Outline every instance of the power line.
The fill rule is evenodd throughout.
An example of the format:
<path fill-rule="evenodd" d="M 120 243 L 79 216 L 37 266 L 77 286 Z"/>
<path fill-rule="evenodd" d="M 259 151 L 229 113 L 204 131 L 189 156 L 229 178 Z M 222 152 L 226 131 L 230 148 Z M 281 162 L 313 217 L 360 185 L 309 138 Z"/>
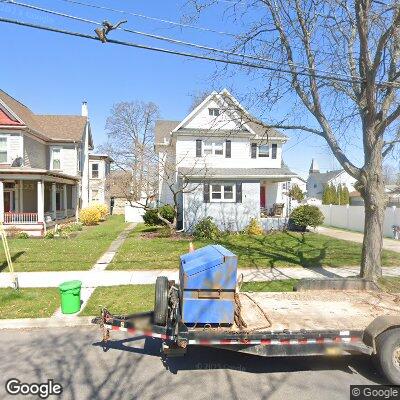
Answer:
<path fill-rule="evenodd" d="M 170 43 L 187 46 L 209 51 L 221 53 L 230 56 L 234 56 L 259 61 L 271 63 L 282 66 L 287 65 L 285 63 L 262 57 L 254 56 L 242 53 L 238 53 L 221 49 L 203 45 L 201 45 L 190 42 L 179 40 L 168 37 L 157 35 L 125 28 L 117 28 L 118 30 L 159 40 L 166 41 Z M 333 79 L 340 81 L 351 83 L 355 81 L 362 82 L 362 80 L 357 78 L 352 78 L 346 74 L 336 73 L 331 73 L 333 72 L 318 69 L 314 69 L 307 66 L 300 65 L 296 63 L 292 63 L 291 66 L 312 72 L 316 77 L 326 79 Z M 70 19 L 101 26 L 102 23 L 92 20 L 75 16 L 68 14 L 24 3 L 13 0 L 1 0 L 4 2 L 15 5 L 63 17 Z"/>
<path fill-rule="evenodd" d="M 149 20 L 165 23 L 176 26 L 179 26 L 185 28 L 194 29 L 202 31 L 215 33 L 228 36 L 235 37 L 239 37 L 236 34 L 229 32 L 215 30 L 211 28 L 196 26 L 192 25 L 164 19 L 145 15 L 128 11 L 116 9 L 108 7 L 92 4 L 85 3 L 80 1 L 72 0 L 58 0 L 73 4 L 80 5 L 87 7 L 109 11 L 122 14 L 129 15 Z"/>
<path fill-rule="evenodd" d="M 236 65 L 251 68 L 267 70 L 292 74 L 292 71 L 273 67 L 265 65 L 233 60 L 217 58 L 204 55 L 184 52 L 172 50 L 135 43 L 113 39 L 107 39 L 108 43 L 116 44 L 164 53 L 198 59 L 217 62 L 219 63 Z M 47 26 L 40 25 L 4 18 L 0 18 L 0 22 L 23 26 L 41 30 L 49 31 L 63 34 L 73 36 L 100 41 L 98 37 L 96 36 L 64 30 Z M 314 75 L 318 78 L 352 83 L 351 79 L 338 78 L 334 78 L 330 76 Z M 377 84 L 383 86 L 391 86 L 400 87 L 400 85 L 393 83 L 386 82 Z M 296 72 L 297 75 L 310 76 L 310 74 L 305 72 Z"/>

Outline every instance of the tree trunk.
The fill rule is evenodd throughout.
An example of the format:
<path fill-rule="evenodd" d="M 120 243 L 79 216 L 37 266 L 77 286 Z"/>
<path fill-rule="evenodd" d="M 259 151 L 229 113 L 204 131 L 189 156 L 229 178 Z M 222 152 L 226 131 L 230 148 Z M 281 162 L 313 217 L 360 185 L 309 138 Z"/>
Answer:
<path fill-rule="evenodd" d="M 371 279 L 375 281 L 382 276 L 381 262 L 381 258 L 383 239 L 383 226 L 385 209 L 384 188 L 384 184 L 382 170 L 382 164 L 380 146 L 375 146 L 379 149 L 374 149 L 371 158 L 368 169 L 364 169 L 366 179 L 360 191 L 364 199 L 365 207 L 365 222 L 361 264 L 361 270 L 360 274 L 362 278 Z"/>

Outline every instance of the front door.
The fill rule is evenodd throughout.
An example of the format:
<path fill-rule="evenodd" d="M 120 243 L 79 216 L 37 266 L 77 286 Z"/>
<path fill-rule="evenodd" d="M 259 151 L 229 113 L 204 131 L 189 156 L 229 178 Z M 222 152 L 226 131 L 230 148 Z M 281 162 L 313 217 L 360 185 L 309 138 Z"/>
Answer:
<path fill-rule="evenodd" d="M 9 191 L 5 192 L 4 193 L 4 212 L 11 212 L 12 210 L 12 197 L 13 193 Z"/>
<path fill-rule="evenodd" d="M 260 206 L 261 208 L 265 208 L 266 195 L 265 192 L 265 186 L 260 186 Z"/>

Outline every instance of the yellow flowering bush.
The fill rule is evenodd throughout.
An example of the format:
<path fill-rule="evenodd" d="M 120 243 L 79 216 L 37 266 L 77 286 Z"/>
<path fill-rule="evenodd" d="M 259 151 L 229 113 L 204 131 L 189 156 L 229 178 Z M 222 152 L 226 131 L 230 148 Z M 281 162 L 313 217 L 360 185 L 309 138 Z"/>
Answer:
<path fill-rule="evenodd" d="M 82 224 L 86 226 L 93 225 L 95 225 L 99 223 L 101 219 L 101 213 L 98 208 L 94 207 L 88 207 L 80 210 L 79 219 Z"/>
<path fill-rule="evenodd" d="M 101 220 L 105 220 L 109 212 L 109 210 L 106 204 L 102 203 L 94 203 L 96 202 L 89 204 L 89 208 L 93 208 L 97 209 L 100 213 L 101 217 Z"/>
<path fill-rule="evenodd" d="M 258 235 L 263 235 L 264 232 L 262 227 L 258 221 L 254 218 L 252 218 L 249 223 L 249 224 L 246 228 L 246 233 L 250 235 L 255 235 L 260 236 Z"/>

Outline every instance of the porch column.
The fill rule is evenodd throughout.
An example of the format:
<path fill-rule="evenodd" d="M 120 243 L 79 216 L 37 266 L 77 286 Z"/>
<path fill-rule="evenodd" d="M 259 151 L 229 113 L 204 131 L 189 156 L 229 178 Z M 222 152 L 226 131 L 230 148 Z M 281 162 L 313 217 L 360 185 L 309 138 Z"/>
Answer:
<path fill-rule="evenodd" d="M 57 215 L 56 212 L 56 183 L 52 183 L 51 194 L 51 203 L 52 219 L 55 220 L 56 220 Z"/>
<path fill-rule="evenodd" d="M 44 184 L 43 180 L 39 180 L 38 182 L 37 180 L 37 206 L 38 222 L 44 222 Z"/>
<path fill-rule="evenodd" d="M 23 186 L 24 182 L 25 181 L 21 180 L 19 182 L 19 212 L 23 212 L 24 209 L 23 204 Z"/>
<path fill-rule="evenodd" d="M 79 219 L 79 184 L 75 184 L 72 188 L 72 200 L 73 208 L 75 212 L 75 218 L 78 223 Z"/>
<path fill-rule="evenodd" d="M 65 183 L 63 186 L 63 206 L 64 216 L 66 219 L 67 215 L 67 186 Z"/>
<path fill-rule="evenodd" d="M 0 222 L 3 223 L 4 221 L 4 185 L 3 181 L 0 181 Z"/>

